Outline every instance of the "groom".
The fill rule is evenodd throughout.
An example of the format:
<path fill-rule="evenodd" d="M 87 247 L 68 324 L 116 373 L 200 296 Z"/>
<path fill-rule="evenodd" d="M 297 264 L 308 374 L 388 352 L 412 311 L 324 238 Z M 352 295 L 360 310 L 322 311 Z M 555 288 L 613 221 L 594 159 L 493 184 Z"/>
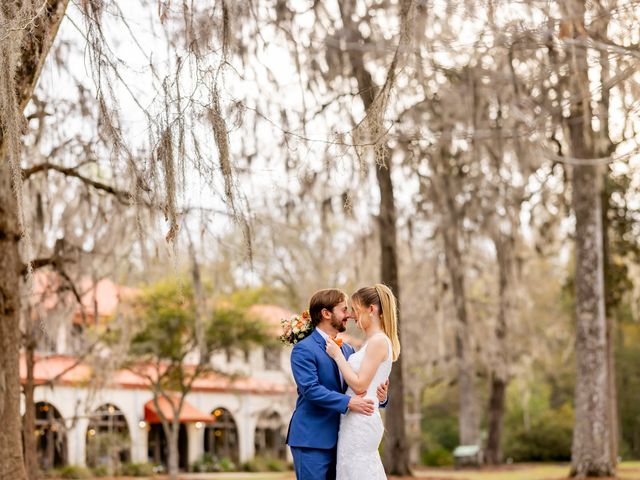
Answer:
<path fill-rule="evenodd" d="M 326 289 L 316 292 L 311 298 L 309 311 L 312 323 L 316 327 L 312 333 L 294 346 L 291 356 L 292 371 L 297 385 L 298 397 L 287 435 L 287 443 L 291 448 L 297 480 L 334 480 L 336 473 L 336 449 L 341 415 L 349 411 L 371 416 L 374 411 L 373 401 L 359 396 L 351 397 L 345 394 L 346 386 L 335 362 L 325 351 L 326 339 L 346 330 L 347 322 L 350 317 L 347 302 L 347 294 L 337 289 Z M 387 384 L 381 384 L 377 390 L 377 396 L 382 408 L 386 404 L 387 394 Z M 347 360 L 355 349 L 345 343 L 341 348 L 344 355 Z"/>

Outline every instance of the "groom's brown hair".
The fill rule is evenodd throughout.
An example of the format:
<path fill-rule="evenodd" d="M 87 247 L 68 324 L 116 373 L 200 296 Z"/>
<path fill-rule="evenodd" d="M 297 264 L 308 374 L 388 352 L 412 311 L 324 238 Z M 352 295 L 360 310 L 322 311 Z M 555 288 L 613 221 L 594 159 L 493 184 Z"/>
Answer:
<path fill-rule="evenodd" d="M 322 318 L 321 310 L 325 309 L 332 311 L 335 306 L 339 304 L 339 303 L 348 299 L 348 297 L 346 293 L 338 289 L 331 288 L 329 289 L 322 289 L 313 294 L 310 300 L 309 312 L 313 326 L 316 327 L 320 322 Z"/>

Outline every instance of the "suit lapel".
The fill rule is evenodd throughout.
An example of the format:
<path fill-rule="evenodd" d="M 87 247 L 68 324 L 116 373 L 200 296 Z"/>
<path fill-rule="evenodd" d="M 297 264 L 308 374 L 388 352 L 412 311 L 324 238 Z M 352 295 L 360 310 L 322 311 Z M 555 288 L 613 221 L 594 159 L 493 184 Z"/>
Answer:
<path fill-rule="evenodd" d="M 342 345 L 341 350 L 346 359 L 348 360 L 351 353 L 348 348 L 346 343 Z M 343 377 L 341 386 L 342 388 L 342 393 L 346 392 L 347 388 L 347 384 L 344 380 L 344 375 Z"/>
<path fill-rule="evenodd" d="M 336 363 L 326 352 L 326 341 L 322 335 L 315 328 L 312 334 L 312 336 L 322 349 L 325 355 L 331 363 L 334 370 L 335 377 L 337 385 L 344 391 L 344 385 L 341 383 L 339 369 Z M 346 358 L 345 349 L 344 344 L 341 349 Z"/>

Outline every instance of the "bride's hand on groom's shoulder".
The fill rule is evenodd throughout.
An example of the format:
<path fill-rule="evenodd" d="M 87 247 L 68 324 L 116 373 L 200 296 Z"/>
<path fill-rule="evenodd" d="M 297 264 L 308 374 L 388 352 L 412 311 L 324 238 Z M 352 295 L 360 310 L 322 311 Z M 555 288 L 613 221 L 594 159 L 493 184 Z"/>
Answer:
<path fill-rule="evenodd" d="M 330 338 L 326 340 L 326 351 L 334 360 L 338 358 L 342 353 L 340 347 L 336 341 L 331 338 Z"/>

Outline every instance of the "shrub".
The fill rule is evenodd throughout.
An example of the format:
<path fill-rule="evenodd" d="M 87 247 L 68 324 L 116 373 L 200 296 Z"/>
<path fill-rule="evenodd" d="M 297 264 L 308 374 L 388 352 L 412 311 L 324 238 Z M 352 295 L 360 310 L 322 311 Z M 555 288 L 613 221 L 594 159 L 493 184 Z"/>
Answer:
<path fill-rule="evenodd" d="M 459 444 L 458 422 L 456 401 L 457 403 L 457 391 L 442 385 L 429 391 L 428 402 L 422 409 L 421 429 L 422 435 L 422 445 L 425 450 L 433 450 L 438 448 L 442 448 L 451 451 Z"/>
<path fill-rule="evenodd" d="M 439 447 L 441 448 L 436 448 L 423 452 L 421 460 L 423 465 L 438 467 L 443 466 L 448 466 L 453 465 L 454 459 L 452 454 L 449 450 Z"/>
<path fill-rule="evenodd" d="M 265 458 L 257 456 L 243 464 L 243 470 L 250 472 L 263 472 L 267 471 L 267 462 Z"/>
<path fill-rule="evenodd" d="M 126 463 L 122 465 L 122 475 L 126 476 L 143 477 L 149 477 L 153 476 L 155 472 L 153 464 L 145 463 Z"/>
<path fill-rule="evenodd" d="M 224 472 L 237 471 L 237 466 L 230 458 L 224 457 L 219 459 L 209 453 L 204 453 L 199 459 L 192 463 L 191 467 L 192 471 L 199 473 Z"/>
<path fill-rule="evenodd" d="M 225 457 L 225 458 L 220 459 L 217 463 L 217 465 L 219 469 L 219 471 L 226 472 L 234 471 L 238 470 L 234 462 L 230 459 Z"/>
<path fill-rule="evenodd" d="M 92 472 L 95 477 L 104 477 L 108 476 L 108 469 L 106 465 L 100 465 L 91 469 Z"/>
<path fill-rule="evenodd" d="M 249 472 L 265 472 L 269 471 L 276 472 L 283 472 L 291 469 L 290 464 L 283 460 L 277 458 L 257 456 L 242 465 L 242 469 Z"/>
<path fill-rule="evenodd" d="M 91 471 L 86 468 L 73 465 L 68 465 L 58 470 L 58 476 L 63 479 L 88 479 L 93 478 Z"/>
<path fill-rule="evenodd" d="M 208 453 L 204 453 L 199 459 L 192 463 L 191 468 L 192 471 L 198 473 L 207 473 L 214 472 L 218 471 L 215 464 L 215 460 L 213 456 Z"/>
<path fill-rule="evenodd" d="M 568 461 L 571 457 L 571 449 L 573 425 L 573 410 L 570 405 L 566 404 L 557 410 L 548 410 L 539 417 L 533 420 L 528 430 L 522 426 L 511 434 L 511 438 L 506 442 L 505 457 L 511 457 L 515 461 Z"/>
<path fill-rule="evenodd" d="M 288 466 L 287 462 L 279 459 L 273 458 L 269 459 L 267 459 L 267 468 L 269 471 L 278 472 L 283 472 L 287 470 L 288 470 Z"/>

